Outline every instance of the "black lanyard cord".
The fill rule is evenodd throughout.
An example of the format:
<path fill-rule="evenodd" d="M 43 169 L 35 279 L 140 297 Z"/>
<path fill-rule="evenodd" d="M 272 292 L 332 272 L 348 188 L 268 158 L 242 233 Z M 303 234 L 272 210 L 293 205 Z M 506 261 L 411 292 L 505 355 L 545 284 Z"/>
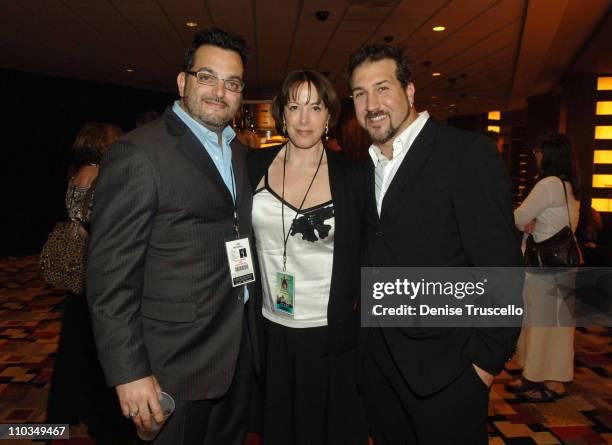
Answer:
<path fill-rule="evenodd" d="M 232 188 L 231 190 L 233 206 L 234 227 L 235 234 L 237 240 L 239 237 L 239 220 L 237 204 L 237 197 L 235 185 L 235 180 L 233 168 L 232 164 L 230 169 L 231 177 L 231 184 Z"/>
<path fill-rule="evenodd" d="M 281 214 L 283 233 L 283 272 L 286 271 L 287 247 L 288 239 L 294 224 L 304 204 L 320 168 L 325 150 L 322 146 L 321 155 L 318 164 L 312 179 L 307 189 L 299 208 L 294 217 L 287 233 L 285 231 L 284 208 L 284 195 L 285 187 L 286 165 L 288 154 L 289 144 L 287 144 L 285 148 L 285 155 L 283 163 L 283 180 L 282 184 L 281 207 Z"/>

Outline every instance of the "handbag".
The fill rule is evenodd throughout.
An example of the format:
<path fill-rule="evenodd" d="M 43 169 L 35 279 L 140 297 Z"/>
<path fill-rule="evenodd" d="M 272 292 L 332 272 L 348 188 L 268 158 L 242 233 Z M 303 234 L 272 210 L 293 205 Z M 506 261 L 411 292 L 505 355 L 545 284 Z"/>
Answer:
<path fill-rule="evenodd" d="M 49 235 L 42 249 L 39 260 L 41 274 L 46 281 L 56 287 L 66 289 L 74 293 L 85 294 L 85 285 L 86 263 L 89 238 L 89 233 L 85 225 L 85 220 L 93 195 L 95 180 L 87 191 L 75 218 L 68 221 L 57 223 Z"/>
<path fill-rule="evenodd" d="M 566 188 L 563 180 L 561 180 L 564 190 L 568 219 L 568 225 L 563 228 L 551 237 L 541 242 L 535 242 L 532 233 L 527 237 L 524 258 L 526 267 L 576 267 L 582 265 L 584 262 L 582 254 L 574 234 L 571 229 L 571 223 Z"/>

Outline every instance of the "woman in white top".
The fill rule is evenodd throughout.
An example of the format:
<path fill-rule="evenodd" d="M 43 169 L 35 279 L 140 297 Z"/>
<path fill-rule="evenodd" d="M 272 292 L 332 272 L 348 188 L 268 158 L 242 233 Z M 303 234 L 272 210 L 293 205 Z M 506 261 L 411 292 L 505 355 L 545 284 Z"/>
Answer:
<path fill-rule="evenodd" d="M 574 329 L 571 311 L 571 294 L 575 284 L 575 271 L 570 269 L 562 272 L 526 273 L 524 292 L 525 316 L 517 353 L 518 358 L 523 367 L 523 378 L 506 384 L 506 389 L 531 402 L 551 402 L 568 394 L 565 384 L 573 379 L 574 339 Z M 516 226 L 528 234 L 532 234 L 535 242 L 546 240 L 568 225 L 574 233 L 578 224 L 580 201 L 579 177 L 570 141 L 565 135 L 552 134 L 544 137 L 534 152 L 541 178 L 522 204 L 514 213 Z"/>
<path fill-rule="evenodd" d="M 249 171 L 254 191 L 252 219 L 260 273 L 259 280 L 266 337 L 266 376 L 263 442 L 267 445 L 366 445 L 367 441 L 365 415 L 356 384 L 356 347 L 359 328 L 358 308 L 360 261 L 361 217 L 360 205 L 363 195 L 359 182 L 359 171 L 343 160 L 343 156 L 324 147 L 322 138 L 337 121 L 341 105 L 333 88 L 325 77 L 313 70 L 297 70 L 288 75 L 272 105 L 272 112 L 279 127 L 290 139 L 284 147 L 253 151 L 249 157 Z"/>

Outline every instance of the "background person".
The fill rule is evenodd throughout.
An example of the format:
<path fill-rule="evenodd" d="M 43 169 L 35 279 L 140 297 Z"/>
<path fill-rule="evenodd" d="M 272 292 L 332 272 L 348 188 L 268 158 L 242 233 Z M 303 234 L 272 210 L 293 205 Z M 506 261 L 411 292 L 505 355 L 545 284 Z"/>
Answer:
<path fill-rule="evenodd" d="M 86 296 L 67 291 L 64 301 L 62 324 L 50 388 L 47 409 L 47 423 L 66 423 L 75 425 L 82 421 L 88 426 L 88 434 L 96 439 L 98 444 L 113 444 L 128 443 L 135 440 L 134 427 L 120 413 L 117 397 L 114 391 L 106 386 L 96 350 Z M 93 122 L 85 125 L 79 130 L 72 147 L 75 160 L 75 174 L 70 177 L 66 193 L 65 203 L 69 219 L 81 217 L 85 224 L 89 224 L 95 191 L 90 201 L 90 207 L 85 215 L 80 215 L 84 200 L 99 172 L 99 163 L 102 156 L 111 144 L 121 137 L 123 131 L 117 126 L 109 123 Z"/>
<path fill-rule="evenodd" d="M 563 397 L 567 394 L 566 383 L 573 379 L 574 348 L 573 344 L 575 327 L 566 325 L 572 320 L 570 294 L 575 286 L 575 273 L 539 273 L 535 274 L 527 272 L 524 290 L 525 318 L 519 341 L 517 354 L 519 362 L 523 367 L 523 378 L 506 384 L 504 388 L 513 393 L 519 393 L 530 402 L 549 402 Z M 533 235 L 535 243 L 546 240 L 568 225 L 574 233 L 578 225 L 580 204 L 580 188 L 579 177 L 571 142 L 565 135 L 551 134 L 543 137 L 534 152 L 540 179 L 522 204 L 514 213 L 517 229 Z M 548 320 L 543 323 L 538 320 Z"/>

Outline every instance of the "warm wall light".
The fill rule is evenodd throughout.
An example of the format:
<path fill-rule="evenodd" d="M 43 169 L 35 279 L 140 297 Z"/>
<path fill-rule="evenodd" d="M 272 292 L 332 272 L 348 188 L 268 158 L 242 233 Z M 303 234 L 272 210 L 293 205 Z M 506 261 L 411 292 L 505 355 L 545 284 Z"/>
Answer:
<path fill-rule="evenodd" d="M 612 115 L 612 101 L 598 101 L 596 104 L 596 114 L 599 115 Z"/>
<path fill-rule="evenodd" d="M 495 120 L 497 121 L 501 119 L 501 112 L 499 111 L 489 111 L 488 114 L 488 120 Z"/>
<path fill-rule="evenodd" d="M 595 150 L 594 153 L 594 164 L 612 164 L 612 150 Z"/>
<path fill-rule="evenodd" d="M 601 91 L 606 90 L 612 90 L 612 77 L 599 77 L 597 83 L 597 90 Z"/>
<path fill-rule="evenodd" d="M 612 188 L 612 174 L 594 174 L 593 177 L 592 182 L 592 186 L 596 188 Z"/>
<path fill-rule="evenodd" d="M 490 125 L 487 127 L 487 131 L 491 131 L 495 132 L 499 134 L 501 131 L 501 130 L 500 126 L 496 126 Z"/>
<path fill-rule="evenodd" d="M 187 21 L 185 24 L 186 27 L 190 28 L 194 28 L 198 26 L 198 23 L 194 21 Z"/>
<path fill-rule="evenodd" d="M 135 70 L 132 68 L 128 68 L 127 67 L 126 72 L 131 73 L 133 73 Z"/>
<path fill-rule="evenodd" d="M 445 30 L 446 28 L 443 26 L 436 26 L 432 28 L 434 30 L 432 31 L 440 32 Z"/>
<path fill-rule="evenodd" d="M 441 75 L 441 73 L 439 72 L 434 72 L 433 71 L 432 76 L 437 77 Z"/>
<path fill-rule="evenodd" d="M 599 212 L 612 212 L 612 199 L 598 198 L 593 198 L 591 202 L 591 204 L 592 208 L 593 208 Z"/>
<path fill-rule="evenodd" d="M 596 126 L 595 129 L 595 139 L 612 139 L 612 126 Z"/>

